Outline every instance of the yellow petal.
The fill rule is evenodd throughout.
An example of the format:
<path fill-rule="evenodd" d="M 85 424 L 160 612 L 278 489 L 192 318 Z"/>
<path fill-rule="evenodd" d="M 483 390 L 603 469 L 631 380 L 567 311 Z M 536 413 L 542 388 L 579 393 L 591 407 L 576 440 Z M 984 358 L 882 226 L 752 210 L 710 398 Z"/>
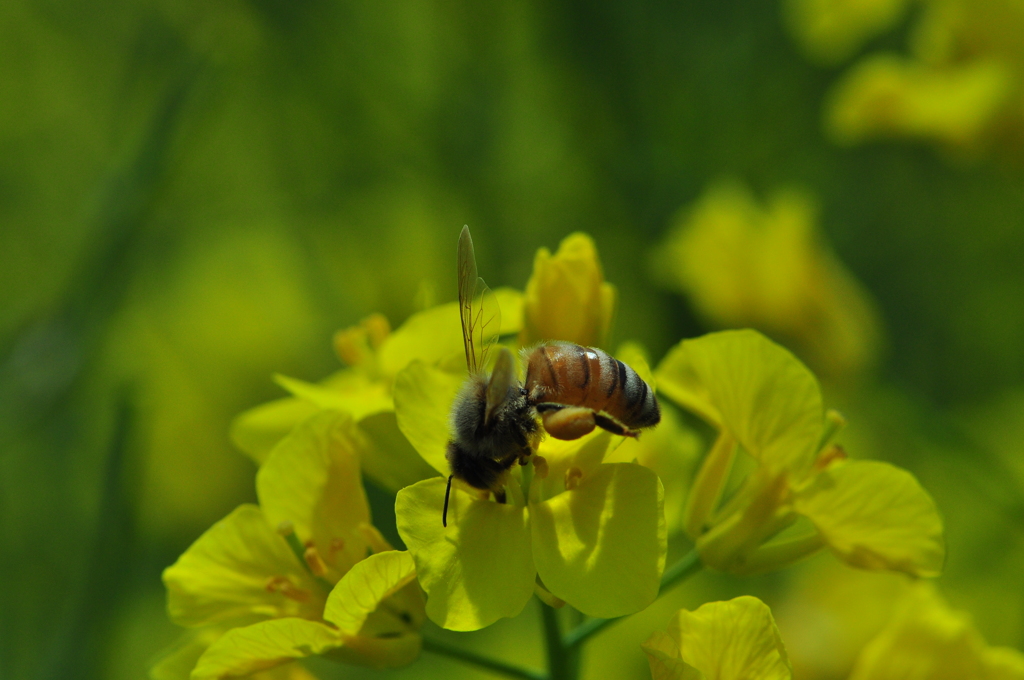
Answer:
<path fill-rule="evenodd" d="M 911 473 L 886 463 L 874 461 L 851 461 L 830 466 L 815 476 L 808 486 L 797 494 L 794 504 L 795 509 L 813 522 L 833 552 L 847 563 L 860 568 L 896 570 L 917 576 L 937 576 L 941 571 L 944 559 L 943 525 L 934 502 Z"/>
<path fill-rule="evenodd" d="M 790 30 L 809 56 L 822 63 L 830 65 L 838 64 L 853 55 L 867 40 L 892 27 L 900 18 L 908 4 L 907 0 L 873 0 L 865 2 L 850 2 L 843 0 L 788 0 L 783 5 Z"/>
<path fill-rule="evenodd" d="M 385 375 L 394 375 L 415 360 L 431 365 L 464 353 L 460 315 L 457 303 L 448 303 L 414 314 L 399 328 L 389 335 L 381 347 L 379 354 L 380 368 Z M 518 333 L 522 323 L 522 294 L 510 288 L 500 288 L 493 291 L 501 312 L 500 335 Z"/>
<path fill-rule="evenodd" d="M 710 602 L 691 612 L 681 609 L 671 623 L 667 632 L 678 651 L 678 658 L 707 678 L 718 680 L 791 680 L 792 674 L 788 656 L 768 606 L 755 597 L 743 596 L 727 602 Z M 672 645 L 662 636 L 656 636 L 644 645 L 665 657 L 672 659 Z M 687 677 L 686 675 L 665 675 L 670 678 Z"/>
<path fill-rule="evenodd" d="M 294 397 L 288 397 L 263 404 L 244 412 L 235 418 L 231 426 L 230 436 L 237 447 L 252 458 L 257 464 L 261 464 L 274 446 L 298 423 L 318 412 L 321 408 L 308 401 Z"/>
<path fill-rule="evenodd" d="M 410 553 L 406 551 L 388 551 L 372 555 L 355 565 L 336 585 L 328 598 L 323 618 L 337 627 L 343 635 L 353 636 L 359 633 L 368 616 L 377 609 L 380 603 L 416 578 L 415 564 Z M 413 613 L 408 611 L 409 625 L 413 623 Z"/>
<path fill-rule="evenodd" d="M 359 422 L 359 431 L 365 435 L 367 448 L 360 456 L 361 467 L 365 475 L 371 478 L 380 486 L 394 493 L 407 486 L 436 475 L 436 471 L 423 459 L 398 427 L 396 414 L 392 411 L 368 416 Z"/>
<path fill-rule="evenodd" d="M 676 641 L 669 632 L 655 631 L 641 646 L 647 655 L 652 677 L 652 680 L 705 680 L 705 676 L 692 667 L 688 665 L 681 659 Z"/>
<path fill-rule="evenodd" d="M 269 525 L 260 509 L 253 505 L 242 505 L 208 530 L 171 566 L 164 571 L 163 579 L 168 591 L 168 609 L 171 619 L 180 625 L 193 626 L 249 616 L 273 617 L 317 615 L 321 601 L 312 596 L 317 586 L 309 577 L 282 537 Z M 297 597 L 289 597 L 280 590 L 267 590 L 268 582 L 275 577 L 287 577 Z M 302 593 L 310 596 L 303 600 Z"/>
<path fill-rule="evenodd" d="M 387 382 L 372 378 L 363 372 L 356 369 L 348 369 L 338 373 L 326 384 L 316 384 L 281 375 L 275 375 L 275 381 L 295 396 L 309 402 L 320 409 L 340 411 L 350 414 L 354 420 L 360 420 L 368 415 L 392 410 L 393 406 Z"/>
<path fill-rule="evenodd" d="M 672 401 L 697 415 L 709 424 L 720 426 L 723 418 L 711 400 L 710 392 L 701 382 L 688 356 L 686 340 L 672 347 L 655 370 L 654 374 L 658 387 L 657 393 L 661 397 L 667 397 Z"/>
<path fill-rule="evenodd" d="M 686 395 L 695 399 L 706 399 L 705 406 L 695 408 L 700 415 L 720 415 L 722 426 L 728 429 L 746 451 L 766 465 L 802 472 L 809 466 L 823 429 L 823 411 L 819 386 L 813 374 L 789 352 L 754 330 L 739 330 L 708 334 L 697 339 L 682 341 L 679 356 L 674 350 L 662 365 L 671 360 L 665 370 L 658 368 L 659 385 L 664 392 L 670 389 L 671 377 L 680 376 L 676 383 Z M 690 374 L 695 377 L 700 391 L 691 390 Z M 680 403 L 690 407 L 684 398 Z"/>
<path fill-rule="evenodd" d="M 191 674 L 199 659 L 212 643 L 222 636 L 226 629 L 214 626 L 190 632 L 180 640 L 150 669 L 149 676 L 150 680 L 190 680 Z M 314 676 L 303 668 L 300 664 L 293 663 L 283 665 L 250 675 L 250 680 L 317 680 Z"/>
<path fill-rule="evenodd" d="M 397 423 L 402 432 L 423 458 L 442 475 L 449 475 L 449 467 L 445 455 L 446 448 L 449 438 L 449 419 L 453 401 L 466 378 L 466 374 L 453 374 L 430 366 L 418 360 L 411 363 L 396 375 L 394 389 Z"/>
<path fill-rule="evenodd" d="M 212 644 L 200 658 L 192 674 L 192 680 L 218 680 L 243 676 L 273 668 L 290 661 L 324 653 L 340 646 L 342 641 L 337 631 L 322 623 L 296 618 L 280 618 L 230 630 Z"/>
<path fill-rule="evenodd" d="M 441 526 L 446 479 L 435 477 L 399 491 L 396 501 L 397 530 L 413 556 L 420 583 L 428 595 L 426 610 L 429 619 L 450 630 L 475 630 L 490 625 L 500 618 L 517 616 L 533 594 L 536 572 L 531 548 L 528 517 L 525 508 L 480 500 L 463 491 L 458 483 L 452 485 L 447 528 Z"/>
<path fill-rule="evenodd" d="M 889 624 L 863 649 L 850 676 L 850 680 L 900 680 L 911 678 L 922 680 L 962 680 L 971 679 L 1000 680 L 1024 680 L 1024 655 L 1013 649 L 988 647 L 967 614 L 950 609 L 930 584 L 921 583 L 916 585 L 901 602 Z"/>
<path fill-rule="evenodd" d="M 328 598 L 323 617 L 338 627 L 345 642 L 345 646 L 330 655 L 347 662 L 375 668 L 394 668 L 410 663 L 418 657 L 422 642 L 418 631 L 425 617 L 422 593 L 415 581 L 416 575 L 413 559 L 409 553 L 391 550 L 373 555 L 355 565 L 337 584 Z"/>
<path fill-rule="evenodd" d="M 358 451 L 361 447 L 360 437 L 349 415 L 327 411 L 304 421 L 274 448 L 257 474 L 257 494 L 268 521 L 275 527 L 284 522 L 290 522 L 301 541 L 313 540 L 317 550 L 328 566 L 334 568 L 328 577 L 335 580 L 356 562 L 365 557 L 366 543 L 359 526 L 370 522 L 369 509 L 361 481 Z"/>
<path fill-rule="evenodd" d="M 553 256 L 546 248 L 539 249 L 535 259 L 533 273 L 527 285 L 523 310 L 523 329 L 519 344 L 528 345 L 541 341 L 562 340 L 588 346 L 600 346 L 606 336 L 614 310 L 615 288 L 605 282 L 596 248 L 592 239 L 583 233 L 574 233 L 565 238 Z"/>
<path fill-rule="evenodd" d="M 550 437 L 542 441 L 536 454 L 545 460 L 547 471 L 543 479 L 534 476 L 530 489 L 530 502 L 539 502 L 564 492 L 566 488 L 565 481 L 567 472 L 575 468 L 585 475 L 592 473 L 607 459 L 614 455 L 617 461 L 626 462 L 615 454 L 625 438 L 614 435 L 602 429 L 596 429 L 592 433 L 575 440 L 558 440 Z"/>
<path fill-rule="evenodd" d="M 207 627 L 186 633 L 168 650 L 161 657 L 150 670 L 149 675 L 150 680 L 189 680 L 190 675 L 198 660 L 208 647 L 224 633 L 220 627 Z"/>
<path fill-rule="evenodd" d="M 630 614 L 645 608 L 656 598 L 665 561 L 666 539 L 661 482 L 653 471 L 635 463 L 603 464 L 593 473 L 583 476 L 578 486 L 545 502 L 531 505 L 534 560 L 543 583 L 552 593 L 589 616 L 612 617 Z"/>
<path fill-rule="evenodd" d="M 974 59 L 939 68 L 891 54 L 880 54 L 863 60 L 849 71 L 831 94 L 826 113 L 826 125 L 833 139 L 841 144 L 856 144 L 870 138 L 900 136 L 929 139 L 956 145 L 969 145 L 981 135 L 1005 105 L 1012 91 L 1014 77 L 1007 64 L 996 60 Z"/>

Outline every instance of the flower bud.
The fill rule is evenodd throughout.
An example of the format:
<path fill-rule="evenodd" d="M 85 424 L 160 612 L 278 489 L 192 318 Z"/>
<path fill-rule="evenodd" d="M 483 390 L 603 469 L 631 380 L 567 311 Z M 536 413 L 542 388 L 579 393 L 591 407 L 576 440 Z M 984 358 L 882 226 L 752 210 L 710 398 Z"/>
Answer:
<path fill-rule="evenodd" d="M 545 247 L 538 250 L 535 260 L 533 273 L 527 285 L 524 306 L 524 321 L 520 339 L 521 344 L 528 345 L 541 341 L 562 340 L 586 346 L 598 346 L 602 344 L 609 328 L 614 309 L 616 294 L 615 288 L 605 281 L 595 245 L 590 237 L 581 233 L 574 233 L 565 238 L 553 256 Z"/>

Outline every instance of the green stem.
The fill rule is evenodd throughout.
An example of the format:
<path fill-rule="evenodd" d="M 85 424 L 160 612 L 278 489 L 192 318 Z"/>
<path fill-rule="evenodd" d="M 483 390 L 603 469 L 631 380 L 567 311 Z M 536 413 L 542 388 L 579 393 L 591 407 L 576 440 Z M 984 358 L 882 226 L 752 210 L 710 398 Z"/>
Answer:
<path fill-rule="evenodd" d="M 564 642 L 558 618 L 557 610 L 542 603 L 541 605 L 547 655 L 548 659 L 548 669 L 551 680 L 576 680 L 578 675 L 579 647 L 569 647 Z"/>
<path fill-rule="evenodd" d="M 698 552 L 695 548 L 664 572 L 659 591 L 659 596 L 672 586 L 698 572 L 703 566 Z M 571 649 L 577 648 L 585 641 L 605 628 L 625 617 L 606 619 L 590 619 L 576 627 L 566 635 L 563 641 L 564 646 Z"/>
<path fill-rule="evenodd" d="M 550 680 L 549 676 L 541 672 L 530 670 L 448 645 L 438 641 L 424 638 L 422 644 L 424 650 L 461 661 L 467 664 L 476 666 L 504 676 L 526 680 Z"/>

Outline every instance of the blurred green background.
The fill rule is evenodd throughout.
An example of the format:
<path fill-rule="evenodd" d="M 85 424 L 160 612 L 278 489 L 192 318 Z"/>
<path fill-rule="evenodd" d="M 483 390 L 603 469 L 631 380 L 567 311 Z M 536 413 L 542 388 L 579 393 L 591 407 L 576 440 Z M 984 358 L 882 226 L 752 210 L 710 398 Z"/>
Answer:
<path fill-rule="evenodd" d="M 228 442 L 229 421 L 240 411 L 282 394 L 269 378 L 276 371 L 314 381 L 335 368 L 330 333 L 378 310 L 396 324 L 425 303 L 455 298 L 455 240 L 463 223 L 473 228 L 480 271 L 492 286 L 525 286 L 536 250 L 580 229 L 593 235 L 620 298 L 612 342 L 639 339 L 657 360 L 673 343 L 716 327 L 686 296 L 658 284 L 651 257 L 681 213 L 723 176 L 746 184 L 759 201 L 781 187 L 798 186 L 817 203 L 821 236 L 875 301 L 885 342 L 876 368 L 826 386 L 831 402 L 848 413 L 853 456 L 886 458 L 913 470 L 935 497 L 948 522 L 949 560 L 940 586 L 955 606 L 970 610 L 991 643 L 1024 646 L 1024 153 L 1001 137 L 963 155 L 926 139 L 894 137 L 852 146 L 836 145 L 822 126 L 823 102 L 859 54 L 904 48 L 927 2 L 906 8 L 842 62 L 823 65 L 804 55 L 778 2 L 392 3 L 262 0 L 83 2 L 7 0 L 0 8 L 0 672 L 3 678 L 139 678 L 178 632 L 165 617 L 160 574 L 197 535 L 239 503 L 253 500 L 253 465 Z M 672 609 L 749 591 L 772 604 L 804 677 L 843 678 L 846 671 L 812 661 L 843 635 L 797 631 L 811 595 L 867 579 L 846 568 L 833 581 L 821 576 L 823 556 L 802 569 L 748 581 L 703 575 L 613 633 L 587 663 L 589 677 L 646 677 L 637 643 L 665 624 Z M 504 622 L 466 642 L 539 665 L 542 648 L 529 610 L 522 620 Z M 433 658 L 393 677 L 487 677 Z M 323 677 L 369 677 L 369 672 L 317 666 Z"/>

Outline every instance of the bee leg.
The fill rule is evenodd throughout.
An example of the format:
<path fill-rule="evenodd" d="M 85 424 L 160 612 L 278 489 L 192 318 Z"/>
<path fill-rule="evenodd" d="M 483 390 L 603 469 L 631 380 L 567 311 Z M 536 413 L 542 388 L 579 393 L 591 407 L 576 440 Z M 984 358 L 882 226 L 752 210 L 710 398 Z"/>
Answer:
<path fill-rule="evenodd" d="M 541 411 L 544 429 L 554 438 L 564 440 L 574 440 L 592 432 L 596 426 L 595 413 L 592 409 L 581 407 L 567 407 L 559 405 L 558 409 L 550 409 Z"/>
<path fill-rule="evenodd" d="M 622 436 L 637 437 L 639 433 L 624 426 L 609 416 L 603 415 L 595 412 L 594 417 L 595 424 L 599 427 L 615 434 Z"/>

